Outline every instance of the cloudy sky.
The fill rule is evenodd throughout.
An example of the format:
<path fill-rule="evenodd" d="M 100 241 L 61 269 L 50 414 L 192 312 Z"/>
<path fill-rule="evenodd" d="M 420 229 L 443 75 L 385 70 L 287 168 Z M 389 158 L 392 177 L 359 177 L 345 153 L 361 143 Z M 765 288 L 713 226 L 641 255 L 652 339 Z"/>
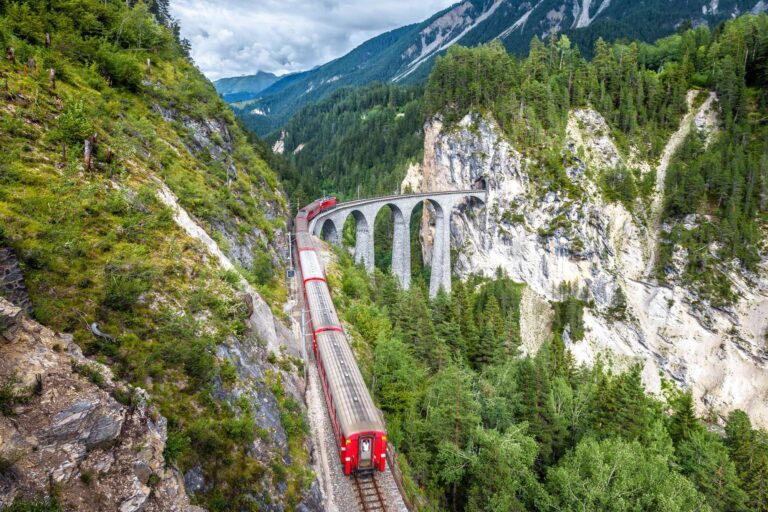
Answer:
<path fill-rule="evenodd" d="M 280 74 L 305 70 L 339 57 L 366 40 L 385 31 L 425 19 L 457 0 L 171 0 L 172 14 L 181 21 L 183 36 L 191 41 L 193 59 L 210 79 L 254 73 L 259 70 Z"/>

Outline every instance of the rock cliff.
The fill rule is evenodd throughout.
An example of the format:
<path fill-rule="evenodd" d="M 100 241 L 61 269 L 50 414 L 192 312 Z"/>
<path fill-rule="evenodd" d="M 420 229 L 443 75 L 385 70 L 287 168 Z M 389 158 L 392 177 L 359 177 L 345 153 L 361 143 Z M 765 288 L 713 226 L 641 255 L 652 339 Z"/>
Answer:
<path fill-rule="evenodd" d="M 57 334 L 26 316 L 20 309 L 0 297 L 0 379 L 3 413 L 0 418 L 0 508 L 10 505 L 15 499 L 33 500 L 42 495 L 53 495 L 64 509 L 83 511 L 156 511 L 191 512 L 203 510 L 190 505 L 179 473 L 166 466 L 163 456 L 167 433 L 167 421 L 150 403 L 146 392 L 139 388 L 132 388 L 114 380 L 108 368 L 84 357 L 70 337 Z"/>
<path fill-rule="evenodd" d="M 680 129 L 670 139 L 659 163 L 643 161 L 635 155 L 623 156 L 611 139 L 607 125 L 599 113 L 588 109 L 571 111 L 563 147 L 567 175 L 578 191 L 577 195 L 544 189 L 532 179 L 535 162 L 526 158 L 504 138 L 495 122 L 478 116 L 467 116 L 456 126 L 446 128 L 438 118 L 425 125 L 424 161 L 421 169 L 411 169 L 406 180 L 410 187 L 421 182 L 420 191 L 466 189 L 482 181 L 490 192 L 485 210 L 461 208 L 453 213 L 451 230 L 452 246 L 459 249 L 453 268 L 461 277 L 476 271 L 491 275 L 499 266 L 514 279 L 529 285 L 521 309 L 523 346 L 534 351 L 543 339 L 541 327 L 549 322 L 548 301 L 562 300 L 565 285 L 587 304 L 584 313 L 585 339 L 574 341 L 566 328 L 564 339 L 578 361 L 590 364 L 603 355 L 620 368 L 637 362 L 644 365 L 643 379 L 649 391 L 660 392 L 662 377 L 692 390 L 702 412 L 714 412 L 722 416 L 736 407 L 748 411 L 758 425 L 768 426 L 768 355 L 765 335 L 768 328 L 768 283 L 763 262 L 761 275 L 748 275 L 734 267 L 728 273 L 739 293 L 738 300 L 729 308 L 712 307 L 673 271 L 666 284 L 659 284 L 649 275 L 659 231 L 670 227 L 656 223 L 668 160 L 690 129 L 700 130 L 711 136 L 718 127 L 713 94 L 681 121 Z M 629 211 L 622 203 L 606 201 L 596 182 L 597 173 L 624 165 L 655 173 L 658 185 L 650 204 Z M 429 259 L 429 236 L 427 232 L 425 258 Z"/>

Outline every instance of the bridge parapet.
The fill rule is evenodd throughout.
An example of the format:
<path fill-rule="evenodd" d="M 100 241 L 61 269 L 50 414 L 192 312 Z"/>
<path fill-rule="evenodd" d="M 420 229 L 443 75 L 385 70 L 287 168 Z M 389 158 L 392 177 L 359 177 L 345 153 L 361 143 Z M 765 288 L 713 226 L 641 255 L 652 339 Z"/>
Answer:
<path fill-rule="evenodd" d="M 319 237 L 325 232 L 329 241 L 338 245 L 342 244 L 342 228 L 351 214 L 355 220 L 356 225 L 355 262 L 363 264 L 368 271 L 372 273 L 374 266 L 374 244 L 373 233 L 375 219 L 381 209 L 388 206 L 393 211 L 394 223 L 392 265 L 392 273 L 397 276 L 403 289 L 409 289 L 411 274 L 410 229 L 411 215 L 416 206 L 424 202 L 431 204 L 436 214 L 436 230 L 433 248 L 432 271 L 430 285 L 430 296 L 434 297 L 442 286 L 449 293 L 451 286 L 450 239 L 450 219 L 453 209 L 471 197 L 485 204 L 487 199 L 487 190 L 464 190 L 388 196 L 372 198 L 340 203 L 334 208 L 318 215 L 310 223 L 309 230 Z"/>

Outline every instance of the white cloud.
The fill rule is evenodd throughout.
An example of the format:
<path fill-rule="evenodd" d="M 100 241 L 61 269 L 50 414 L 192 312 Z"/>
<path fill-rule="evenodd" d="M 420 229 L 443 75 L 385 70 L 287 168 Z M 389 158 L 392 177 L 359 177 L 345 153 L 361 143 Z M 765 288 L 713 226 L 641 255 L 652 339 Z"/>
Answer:
<path fill-rule="evenodd" d="M 171 0 L 172 14 L 181 21 L 182 36 L 191 41 L 193 59 L 210 79 L 254 73 L 258 70 L 280 74 L 308 69 L 341 56 L 363 42 L 383 32 L 408 24 L 424 20 L 438 11 L 452 4 L 456 0 L 258 0 L 251 2 L 244 0 L 229 0 L 217 2 L 210 0 Z"/>

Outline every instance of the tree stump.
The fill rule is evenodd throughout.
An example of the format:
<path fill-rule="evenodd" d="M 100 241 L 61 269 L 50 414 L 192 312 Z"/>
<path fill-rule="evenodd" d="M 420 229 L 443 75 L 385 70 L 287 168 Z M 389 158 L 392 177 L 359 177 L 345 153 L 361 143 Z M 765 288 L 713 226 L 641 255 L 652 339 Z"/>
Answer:
<path fill-rule="evenodd" d="M 32 57 L 28 58 L 27 66 L 30 73 L 34 73 L 36 70 L 36 60 Z"/>
<path fill-rule="evenodd" d="M 12 46 L 7 48 L 6 56 L 7 60 L 14 62 L 15 62 L 15 50 Z"/>
<path fill-rule="evenodd" d="M 88 171 L 92 169 L 93 163 L 93 154 L 95 150 L 95 146 L 97 137 L 96 133 L 84 141 L 84 168 Z"/>

